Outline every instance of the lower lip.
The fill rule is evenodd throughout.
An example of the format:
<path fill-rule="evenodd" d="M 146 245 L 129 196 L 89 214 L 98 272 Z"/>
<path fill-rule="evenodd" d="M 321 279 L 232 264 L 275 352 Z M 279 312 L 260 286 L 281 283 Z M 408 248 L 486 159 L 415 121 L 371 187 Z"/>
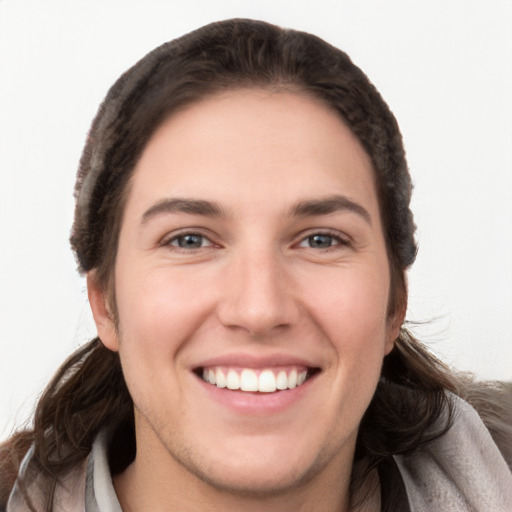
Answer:
<path fill-rule="evenodd" d="M 238 390 L 230 390 L 226 388 L 219 388 L 207 382 L 196 376 L 196 379 L 211 399 L 233 411 L 240 414 L 251 415 L 275 414 L 284 411 L 300 400 L 304 399 L 305 395 L 311 387 L 312 383 L 316 378 L 316 374 L 304 382 L 302 385 L 295 388 L 271 393 L 260 393 L 246 392 Z"/>

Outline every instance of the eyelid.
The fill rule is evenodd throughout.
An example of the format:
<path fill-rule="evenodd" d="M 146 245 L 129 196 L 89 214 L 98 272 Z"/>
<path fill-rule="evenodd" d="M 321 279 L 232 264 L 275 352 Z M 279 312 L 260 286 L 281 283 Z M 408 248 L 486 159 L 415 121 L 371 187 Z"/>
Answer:
<path fill-rule="evenodd" d="M 176 236 L 170 239 L 167 244 L 180 249 L 190 250 L 201 249 L 201 248 L 213 246 L 213 243 L 205 236 L 201 234 L 197 233 L 184 233 L 186 234 Z M 201 239 L 201 243 L 200 247 L 183 247 L 177 243 L 176 245 L 173 243 L 181 239 L 189 236 L 196 237 Z"/>
<path fill-rule="evenodd" d="M 167 234 L 160 240 L 159 245 L 165 247 L 171 247 L 178 250 L 184 250 L 188 252 L 205 248 L 205 247 L 220 246 L 213 240 L 214 236 L 210 232 L 206 233 L 204 228 L 187 227 L 172 232 Z M 201 237 L 207 240 L 208 244 L 204 246 L 197 248 L 191 248 L 187 249 L 180 247 L 176 245 L 172 245 L 171 243 L 181 237 L 187 236 L 188 235 L 193 235 Z"/>
<path fill-rule="evenodd" d="M 181 237 L 188 235 L 194 235 L 202 237 L 208 241 L 207 245 L 195 249 L 196 250 L 213 246 L 220 247 L 220 243 L 216 242 L 214 234 L 204 228 L 186 227 L 167 234 L 161 238 L 159 245 L 165 247 L 172 247 L 179 250 L 182 249 L 188 252 L 192 252 L 195 248 L 186 249 L 175 245 L 171 245 L 172 242 Z M 296 241 L 293 245 L 300 247 L 302 243 L 306 241 L 310 236 L 320 235 L 332 237 L 337 242 L 330 247 L 323 250 L 327 250 L 332 247 L 345 246 L 349 246 L 353 243 L 351 237 L 345 233 L 333 229 L 325 228 L 314 228 L 303 231 L 297 236 Z"/>
<path fill-rule="evenodd" d="M 351 238 L 347 235 L 339 231 L 327 228 L 324 229 L 318 228 L 316 229 L 311 229 L 301 233 L 298 238 L 299 240 L 295 245 L 301 246 L 302 242 L 303 243 L 309 238 L 316 235 L 328 236 L 336 240 L 338 242 L 329 247 L 324 249 L 325 250 L 340 246 L 347 246 L 351 245 Z"/>

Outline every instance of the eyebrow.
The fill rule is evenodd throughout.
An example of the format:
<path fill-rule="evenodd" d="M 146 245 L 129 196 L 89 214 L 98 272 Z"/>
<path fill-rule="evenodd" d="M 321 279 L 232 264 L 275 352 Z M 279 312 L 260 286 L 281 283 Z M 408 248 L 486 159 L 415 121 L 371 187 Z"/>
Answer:
<path fill-rule="evenodd" d="M 224 210 L 218 205 L 216 203 L 204 200 L 189 199 L 183 198 L 171 198 L 160 201 L 144 212 L 141 219 L 141 224 L 145 224 L 151 219 L 159 215 L 167 213 L 184 213 L 193 215 L 197 215 L 213 217 L 218 217 L 225 216 Z"/>
<path fill-rule="evenodd" d="M 305 200 L 295 203 L 291 208 L 289 214 L 292 217 L 320 216 L 343 211 L 353 212 L 363 218 L 367 223 L 372 224 L 370 214 L 364 207 L 345 196 L 339 195 L 335 195 L 326 198 Z M 194 215 L 213 217 L 225 217 L 226 213 L 224 209 L 214 202 L 203 200 L 183 198 L 171 198 L 160 201 L 146 210 L 142 216 L 141 223 L 142 225 L 146 223 L 151 219 L 162 214 L 171 213 L 184 213 Z"/>
<path fill-rule="evenodd" d="M 316 216 L 326 215 L 342 211 L 346 211 L 354 213 L 363 218 L 368 224 L 372 224 L 370 214 L 364 207 L 345 196 L 341 195 L 336 195 L 325 198 L 301 201 L 293 205 L 290 211 L 290 215 L 295 217 Z"/>

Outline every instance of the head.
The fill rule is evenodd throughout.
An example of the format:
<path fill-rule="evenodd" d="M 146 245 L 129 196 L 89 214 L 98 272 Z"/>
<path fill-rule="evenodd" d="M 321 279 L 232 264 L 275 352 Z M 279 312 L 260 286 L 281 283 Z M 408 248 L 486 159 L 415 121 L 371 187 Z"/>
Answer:
<path fill-rule="evenodd" d="M 205 478 L 219 468 L 227 477 L 214 483 L 233 489 L 256 489 L 250 479 L 258 473 L 262 492 L 273 492 L 277 480 L 285 486 L 306 481 L 331 462 L 345 470 L 333 454 L 344 452 L 345 459 L 352 460 L 358 425 L 376 390 L 383 359 L 391 351 L 405 313 L 406 295 L 404 272 L 414 259 L 413 221 L 409 208 L 411 186 L 397 124 L 385 103 L 363 73 L 345 55 L 314 36 L 252 21 L 235 20 L 210 25 L 154 50 L 120 78 L 109 93 L 93 125 L 81 163 L 77 185 L 77 207 L 72 242 L 82 270 L 88 273 L 100 337 L 109 349 L 120 352 L 125 377 L 136 408 L 137 435 L 153 446 L 161 442 L 189 472 Z M 325 378 L 325 388 L 339 390 L 325 395 L 325 417 L 310 428 L 316 405 L 311 399 L 303 419 L 293 424 L 299 436 L 288 435 L 293 449 L 276 432 L 285 433 L 286 412 L 262 423 L 261 418 L 246 422 L 235 414 L 217 415 L 206 398 L 191 405 L 186 390 L 194 378 L 184 368 L 205 374 L 210 383 L 219 369 L 228 375 L 230 356 L 234 367 L 260 368 L 259 356 L 267 368 L 284 366 L 290 380 L 294 371 L 311 383 Z M 338 294 L 335 280 L 347 262 L 333 253 L 310 251 L 312 244 L 350 245 L 331 230 L 320 232 L 311 220 L 339 214 L 348 215 L 358 269 L 345 285 L 353 294 Z M 177 210 L 181 214 L 209 219 L 199 225 L 199 233 L 189 232 L 163 240 L 147 228 L 147 248 L 137 255 L 131 249 L 139 244 L 136 226 L 150 225 L 159 214 Z M 162 273 L 162 245 L 182 250 L 181 243 L 204 244 L 214 249 L 188 254 Z M 222 445 L 226 433 L 236 423 L 228 443 L 233 458 L 203 457 L 207 446 Z M 185 291 L 189 282 L 208 285 L 200 300 Z M 201 410 L 219 436 L 200 435 Z M 274 262 L 293 259 L 300 280 Z M 276 461 L 288 461 L 269 473 L 265 460 L 282 450 Z M 249 457 L 254 462 L 248 475 L 235 465 Z M 158 360 L 171 361 L 178 370 L 170 377 Z M 291 453 L 298 455 L 290 465 L 307 468 L 303 473 L 289 474 Z M 184 195 L 185 201 L 162 205 L 162 199 Z M 261 240 L 275 241 L 275 260 Z M 249 164 L 258 159 L 259 141 L 265 151 L 257 168 Z M 167 413 L 155 414 L 155 394 Z M 212 336 L 229 342 L 212 350 Z M 217 151 L 225 140 L 232 141 L 232 151 Z M 178 310 L 179 317 L 169 319 L 168 303 Z M 295 175 L 287 162 L 288 154 L 295 155 Z M 246 340 L 243 348 L 233 357 L 235 343 Z M 299 352 L 294 339 L 309 339 Z M 293 298 L 278 297 L 282 290 L 292 290 Z M 144 268 L 142 252 L 148 255 L 151 269 Z M 177 286 L 179 293 L 168 295 L 169 283 Z M 255 461 L 254 446 L 263 457 L 260 465 Z M 337 305 L 346 312 L 341 326 Z M 249 304 L 250 314 L 241 311 L 240 304 Z M 210 268 L 223 268 L 211 278 Z M 154 384 L 138 386 L 137 378 Z M 276 357 L 276 344 L 285 356 Z"/>
<path fill-rule="evenodd" d="M 353 64 L 347 55 L 315 36 L 251 20 L 231 20 L 212 24 L 158 47 L 121 76 L 108 93 L 94 121 L 81 159 L 75 191 L 77 202 L 71 242 L 82 273 L 94 270 L 101 285 L 111 294 L 118 240 L 130 178 L 137 162 L 152 135 L 169 116 L 188 105 L 224 91 L 248 88 L 259 88 L 271 91 L 301 92 L 319 99 L 340 116 L 365 149 L 372 163 L 391 274 L 390 314 L 404 308 L 407 296 L 404 272 L 413 263 L 416 253 L 413 218 L 409 206 L 412 188 L 399 129 L 395 118 L 378 92 L 361 70 Z"/>
<path fill-rule="evenodd" d="M 154 50 L 124 74 L 111 88 L 93 123 L 80 163 L 75 191 L 77 201 L 71 241 L 81 271 L 87 274 L 94 308 L 109 329 L 98 328 L 99 336 L 77 350 L 59 369 L 36 405 L 33 428 L 14 435 L 1 449 L 10 455 L 1 459 L 0 469 L 7 485 L 0 491 L 0 503 L 4 504 L 16 479 L 27 500 L 33 478 L 44 491 L 46 510 L 51 511 L 55 486 L 86 458 L 98 433 L 106 427 L 116 430 L 108 447 L 112 475 L 121 474 L 135 458 L 143 418 L 156 436 L 142 432 L 155 445 L 150 455 L 151 472 L 162 443 L 192 472 L 207 479 L 218 474 L 219 462 L 235 477 L 209 483 L 239 488 L 245 478 L 245 491 L 273 493 L 280 473 L 281 491 L 294 480 L 301 493 L 322 467 L 336 466 L 336 487 L 347 470 L 336 455 L 355 456 L 350 485 L 356 491 L 375 467 L 386 472 L 386 457 L 410 452 L 447 431 L 453 414 L 447 390 L 458 393 L 458 380 L 401 326 L 407 303 L 405 271 L 415 258 L 414 226 L 409 206 L 411 186 L 398 125 L 378 92 L 347 55 L 314 36 L 250 20 L 232 20 L 209 25 Z M 180 380 L 159 360 L 169 356 L 170 367 L 183 368 L 183 357 L 212 355 L 208 364 L 215 366 L 210 326 L 223 331 L 214 341 L 242 341 L 259 358 L 278 341 L 286 359 L 298 346 L 306 364 L 317 357 L 319 368 L 303 370 L 304 363 L 296 361 L 297 377 L 286 363 L 286 386 L 319 390 L 302 422 L 290 421 L 297 436 L 278 436 L 288 424 L 280 414 L 258 425 L 235 414 L 236 429 L 207 429 L 201 422 L 203 410 L 192 419 L 199 437 L 178 447 L 169 438 L 185 441 L 190 428 L 173 405 L 191 410 L 180 397 Z M 201 221 L 201 233 L 178 234 L 159 240 L 167 259 L 186 254 L 188 271 L 174 273 L 165 288 L 157 270 L 153 281 L 136 281 L 145 258 L 132 258 L 133 215 L 146 192 L 160 191 L 172 195 L 180 185 L 206 190 L 232 217 L 222 219 L 249 243 L 231 245 L 234 238 L 208 239 Z M 350 286 L 339 281 L 344 254 L 351 254 L 351 243 L 330 225 L 315 222 L 301 226 L 302 219 L 325 219 L 326 211 L 344 212 L 370 235 L 372 251 L 358 251 L 361 272 L 354 273 Z M 192 451 L 213 431 L 219 446 L 239 454 L 230 462 L 209 459 L 201 469 Z M 216 396 L 217 375 L 187 373 L 185 381 Z M 217 163 L 216 173 L 204 175 L 204 165 L 191 174 L 180 158 L 187 154 Z M 223 273 L 189 272 L 196 262 L 192 254 L 202 254 L 203 262 L 224 261 Z M 312 192 L 343 191 L 354 201 L 310 201 Z M 190 326 L 186 314 L 199 312 L 192 338 L 175 336 L 174 330 Z M 188 290 L 187 274 L 197 286 L 184 297 L 166 301 L 176 284 Z M 34 448 L 30 464 L 18 478 L 19 464 L 30 445 Z M 284 467 L 280 456 L 268 464 L 269 450 L 297 458 Z M 191 210 L 212 214 L 212 204 L 199 201 Z M 213 299 L 217 306 L 215 324 L 203 306 Z M 190 202 L 162 206 L 190 214 Z M 260 459 L 259 480 L 245 470 Z M 218 137 L 236 140 L 233 156 Z M 203 275 L 211 285 L 212 274 L 221 280 L 203 292 Z M 161 206 L 145 210 L 147 219 L 158 217 Z M 151 419 L 148 403 L 165 410 Z M 141 368 L 146 370 L 146 382 L 133 382 Z M 213 137 L 201 138 L 201 126 L 212 128 Z M 382 510 L 393 510 L 393 496 L 388 496 Z M 209 413 L 208 419 L 217 423 L 227 416 Z M 183 307 L 176 317 L 167 315 L 170 307 Z M 285 398 L 277 398 L 274 406 L 286 408 Z M 250 171 L 254 160 L 261 163 L 259 172 Z M 235 258 L 230 266 L 223 257 L 228 253 Z M 256 406 L 249 400 L 233 407 Z M 265 359 L 274 371 L 277 360 Z M 161 401 L 161 388 L 170 390 Z M 334 487 L 324 480 L 326 493 Z M 259 144 L 269 152 L 255 152 Z M 141 293 L 138 284 L 151 286 Z M 147 352 L 138 341 L 149 343 Z"/>

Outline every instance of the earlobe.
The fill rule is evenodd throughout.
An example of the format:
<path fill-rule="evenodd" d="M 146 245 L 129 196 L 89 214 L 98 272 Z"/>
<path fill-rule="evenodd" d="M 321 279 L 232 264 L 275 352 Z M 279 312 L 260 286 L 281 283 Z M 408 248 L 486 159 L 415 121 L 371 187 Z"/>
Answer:
<path fill-rule="evenodd" d="M 388 334 L 388 337 L 386 341 L 385 350 L 385 355 L 387 355 L 393 350 L 396 341 L 400 334 L 401 326 L 396 324 L 394 320 L 392 320 Z"/>
<path fill-rule="evenodd" d="M 388 334 L 386 342 L 385 353 L 386 355 L 390 353 L 394 347 L 396 341 L 400 334 L 402 326 L 405 320 L 407 306 L 407 302 L 405 301 L 400 307 L 388 320 Z"/>
<path fill-rule="evenodd" d="M 109 308 L 107 294 L 99 284 L 96 275 L 94 271 L 90 271 L 87 275 L 87 282 L 88 298 L 99 337 L 106 347 L 113 351 L 117 351 L 119 347 L 117 332 L 114 319 Z"/>

